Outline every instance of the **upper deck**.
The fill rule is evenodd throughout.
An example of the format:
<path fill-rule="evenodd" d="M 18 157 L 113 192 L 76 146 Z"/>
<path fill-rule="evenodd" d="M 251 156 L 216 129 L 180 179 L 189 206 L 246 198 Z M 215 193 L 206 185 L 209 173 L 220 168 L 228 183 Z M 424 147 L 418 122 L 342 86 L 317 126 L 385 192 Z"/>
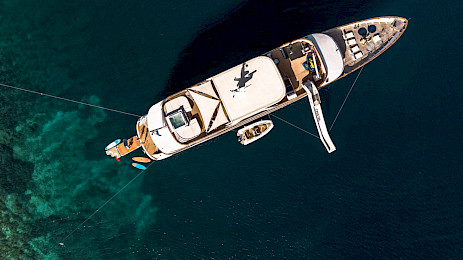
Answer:
<path fill-rule="evenodd" d="M 228 126 L 232 125 L 282 100 L 285 96 L 285 87 L 280 73 L 273 60 L 262 55 L 240 65 L 234 67 L 207 80 L 169 97 L 164 102 L 162 108 L 163 116 L 171 132 L 179 143 L 188 144 L 205 137 L 209 134 Z"/>

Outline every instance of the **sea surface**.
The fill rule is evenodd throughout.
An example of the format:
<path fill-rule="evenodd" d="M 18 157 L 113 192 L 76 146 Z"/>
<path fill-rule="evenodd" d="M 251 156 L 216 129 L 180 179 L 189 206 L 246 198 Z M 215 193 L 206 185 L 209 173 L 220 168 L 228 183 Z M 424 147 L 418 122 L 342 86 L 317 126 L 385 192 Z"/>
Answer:
<path fill-rule="evenodd" d="M 130 156 L 118 162 L 104 155 L 104 147 L 114 139 L 134 136 L 137 118 L 0 86 L 0 259 L 463 259 L 463 86 L 460 79 L 462 67 L 463 1 L 374 0 L 328 1 L 272 1 L 206 0 L 136 1 L 109 0 L 91 1 L 19 1 L 5 0 L 0 2 L 0 83 L 142 115 L 146 114 L 151 105 L 188 86 L 296 38 L 355 21 L 378 16 L 395 15 L 410 19 L 407 31 L 392 47 L 364 68 L 331 131 L 337 151 L 328 155 L 319 140 L 274 118 L 275 127 L 268 136 L 247 147 L 239 146 L 234 131 L 153 165 L 136 179 L 139 171 L 130 166 Z M 321 91 L 326 121 L 331 125 L 358 73 L 356 72 Z M 316 134 L 309 104 L 304 100 L 274 113 L 279 117 Z"/>

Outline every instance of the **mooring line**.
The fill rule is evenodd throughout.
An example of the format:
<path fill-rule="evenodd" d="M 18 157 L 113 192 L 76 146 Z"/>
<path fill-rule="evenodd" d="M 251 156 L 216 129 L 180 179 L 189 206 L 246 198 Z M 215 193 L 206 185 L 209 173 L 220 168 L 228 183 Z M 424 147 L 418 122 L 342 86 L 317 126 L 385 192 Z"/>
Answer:
<path fill-rule="evenodd" d="M 283 119 L 276 116 L 277 115 L 270 114 L 269 113 L 269 117 L 271 116 L 276 118 L 296 128 L 302 131 L 319 139 L 320 139 L 317 135 L 313 134 L 308 131 L 301 128 Z"/>
<path fill-rule="evenodd" d="M 143 170 L 139 173 L 131 180 L 116 193 L 111 197 L 96 210 L 79 225 L 65 237 L 63 238 L 59 244 L 60 246 L 64 246 L 64 241 L 76 231 L 83 225 L 92 217 L 106 205 L 113 199 L 129 185 L 136 179 L 152 165 L 155 161 L 153 161 L 148 165 L 146 169 Z"/>
<path fill-rule="evenodd" d="M 335 123 L 342 109 L 348 98 L 360 75 L 363 70 L 364 66 L 363 65 L 360 70 L 350 89 L 341 106 L 332 124 L 329 129 L 330 132 Z"/>
<path fill-rule="evenodd" d="M 0 86 L 2 86 L 18 90 L 35 94 L 49 97 L 66 101 L 88 106 L 106 110 L 114 112 L 128 115 L 136 117 L 140 117 L 142 116 L 138 115 L 122 111 L 104 107 L 87 103 L 82 102 L 65 98 L 48 94 L 31 90 L 26 89 L 13 86 L 5 84 L 0 83 Z"/>

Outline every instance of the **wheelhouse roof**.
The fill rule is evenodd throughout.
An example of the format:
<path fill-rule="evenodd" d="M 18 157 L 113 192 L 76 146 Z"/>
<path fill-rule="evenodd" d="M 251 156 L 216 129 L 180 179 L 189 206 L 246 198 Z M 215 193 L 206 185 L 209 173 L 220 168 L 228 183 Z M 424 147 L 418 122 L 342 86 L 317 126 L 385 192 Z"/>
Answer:
<path fill-rule="evenodd" d="M 218 93 L 220 99 L 230 120 L 237 121 L 243 118 L 248 117 L 262 110 L 263 109 L 276 103 L 283 99 L 285 95 L 285 87 L 280 74 L 273 60 L 264 56 L 259 56 L 213 77 L 212 81 Z"/>

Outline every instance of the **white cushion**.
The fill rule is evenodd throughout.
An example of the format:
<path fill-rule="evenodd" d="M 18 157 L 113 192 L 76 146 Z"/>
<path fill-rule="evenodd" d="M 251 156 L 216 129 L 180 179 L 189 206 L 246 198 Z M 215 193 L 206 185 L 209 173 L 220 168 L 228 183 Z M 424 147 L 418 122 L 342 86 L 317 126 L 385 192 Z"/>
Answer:
<path fill-rule="evenodd" d="M 354 33 L 352 31 L 348 31 L 350 32 L 347 32 L 344 36 L 345 39 L 349 39 L 354 37 Z"/>
<path fill-rule="evenodd" d="M 348 45 L 351 45 L 349 46 L 354 45 L 356 44 L 356 40 L 355 39 L 351 39 L 347 41 Z"/>
<path fill-rule="evenodd" d="M 351 51 L 350 49 L 351 53 L 355 53 L 359 51 L 360 50 L 358 45 L 354 45 L 351 49 Z"/>

